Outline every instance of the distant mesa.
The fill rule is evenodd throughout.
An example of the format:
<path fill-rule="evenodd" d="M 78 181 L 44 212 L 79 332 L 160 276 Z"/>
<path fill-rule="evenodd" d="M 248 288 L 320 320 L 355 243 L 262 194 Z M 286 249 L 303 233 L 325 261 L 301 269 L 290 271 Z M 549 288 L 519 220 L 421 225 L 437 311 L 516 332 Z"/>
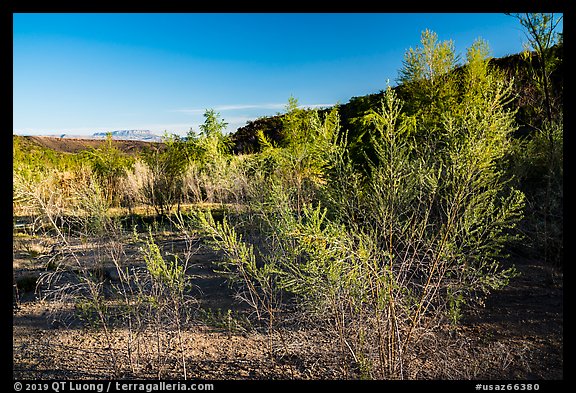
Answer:
<path fill-rule="evenodd" d="M 162 142 L 162 137 L 155 134 L 148 130 L 119 130 L 110 132 L 113 140 L 135 140 L 153 142 Z M 63 138 L 86 139 L 106 139 L 108 132 L 97 132 L 91 135 L 89 135 L 62 134 L 58 137 Z"/>

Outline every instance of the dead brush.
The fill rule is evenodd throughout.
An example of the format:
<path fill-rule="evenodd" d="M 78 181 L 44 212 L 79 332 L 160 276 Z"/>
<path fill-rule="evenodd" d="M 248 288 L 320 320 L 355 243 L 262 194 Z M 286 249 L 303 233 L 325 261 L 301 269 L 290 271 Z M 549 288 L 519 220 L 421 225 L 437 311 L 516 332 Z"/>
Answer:
<path fill-rule="evenodd" d="M 169 263 L 167 257 L 161 253 L 151 234 L 141 252 L 145 268 L 128 267 L 125 262 L 124 242 L 134 236 L 124 234 L 120 223 L 109 216 L 107 199 L 94 178 L 83 176 L 84 181 L 78 181 L 65 193 L 57 187 L 50 188 L 52 178 L 46 177 L 39 186 L 18 178 L 15 187 L 21 201 L 26 202 L 26 207 L 51 226 L 46 229 L 59 245 L 50 258 L 50 267 L 40 275 L 37 285 L 39 295 L 47 305 L 49 316 L 55 325 L 65 328 L 82 322 L 103 335 L 104 348 L 109 357 L 110 377 L 118 377 L 128 373 L 135 376 L 147 364 L 155 364 L 156 376 L 161 378 L 178 372 L 165 366 L 174 345 L 180 348 L 179 366 L 182 377 L 188 378 L 182 333 L 189 310 L 193 310 L 193 299 L 188 295 L 186 269 L 192 252 L 188 252 L 182 261 L 175 255 Z M 122 346 L 118 346 L 117 334 L 126 327 L 129 339 Z M 155 351 L 155 358 L 152 363 L 148 355 Z M 150 340 L 150 331 L 154 331 L 154 340 Z"/>

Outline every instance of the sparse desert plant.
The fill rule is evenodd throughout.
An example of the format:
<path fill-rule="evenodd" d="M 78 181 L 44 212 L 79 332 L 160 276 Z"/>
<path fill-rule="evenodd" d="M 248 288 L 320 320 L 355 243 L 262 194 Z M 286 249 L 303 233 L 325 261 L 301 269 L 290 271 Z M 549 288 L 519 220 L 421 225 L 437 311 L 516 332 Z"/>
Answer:
<path fill-rule="evenodd" d="M 325 166 L 335 173 L 323 187 L 329 206 L 340 206 L 329 212 L 319 199 L 312 203 L 302 200 L 294 204 L 286 183 L 278 182 L 268 188 L 266 205 L 261 203 L 252 225 L 257 225 L 264 242 L 246 232 L 239 232 L 226 220 L 216 223 L 209 215 L 199 214 L 198 219 L 203 229 L 227 255 L 226 269 L 242 283 L 243 297 L 256 311 L 259 317 L 266 316 L 272 331 L 277 311 L 289 306 L 282 301 L 285 293 L 294 294 L 303 313 L 331 327 L 339 339 L 342 354 L 348 353 L 364 376 L 372 378 L 404 378 L 409 364 L 404 363 L 422 333 L 432 331 L 445 322 L 457 323 L 463 305 L 471 306 L 487 292 L 505 285 L 514 271 L 498 268 L 503 246 L 513 237 L 510 231 L 521 217 L 524 195 L 508 187 L 508 181 L 498 162 L 509 147 L 507 136 L 512 129 L 512 116 L 502 109 L 506 86 L 495 82 L 485 100 L 477 103 L 478 111 L 468 108 L 468 112 L 445 119 L 438 131 L 444 133 L 445 148 L 434 156 L 413 142 L 414 129 L 419 123 L 403 115 L 401 102 L 389 88 L 380 109 L 366 114 L 366 126 L 370 127 L 376 160 L 371 161 L 365 178 L 358 184 L 358 175 L 347 160 L 344 144 L 332 137 L 324 159 Z M 485 111 L 484 105 L 493 105 L 497 110 Z M 338 178 L 333 189 L 330 180 Z"/>
<path fill-rule="evenodd" d="M 113 145 L 112 140 L 112 134 L 108 132 L 105 144 L 101 147 L 85 151 L 82 153 L 89 163 L 95 176 L 99 182 L 108 204 L 115 207 L 119 204 L 120 196 L 118 192 L 119 186 L 122 180 L 133 165 L 133 160 Z"/>
<path fill-rule="evenodd" d="M 205 323 L 209 326 L 225 330 L 230 334 L 242 332 L 246 332 L 251 326 L 250 321 L 243 315 L 238 312 L 231 309 L 224 310 L 220 308 L 215 309 L 211 308 L 201 308 L 199 311 L 199 320 Z"/>
<path fill-rule="evenodd" d="M 168 214 L 174 205 L 180 206 L 183 194 L 183 179 L 188 163 L 186 145 L 177 135 L 166 135 L 164 139 L 166 149 L 162 150 L 156 149 L 150 149 L 145 151 L 142 157 L 143 161 L 149 169 L 148 176 L 145 177 L 142 190 L 148 204 L 154 207 L 157 213 L 161 215 Z"/>
<path fill-rule="evenodd" d="M 185 292 L 189 285 L 189 278 L 186 274 L 187 260 L 182 263 L 174 253 L 171 260 L 163 256 L 150 231 L 149 236 L 141 250 L 146 266 L 146 275 L 143 282 L 143 286 L 139 286 L 140 293 L 138 297 L 147 301 L 149 317 L 154 321 L 153 326 L 156 335 L 157 345 L 157 357 L 158 365 L 163 364 L 163 347 L 161 343 L 163 332 L 170 331 L 172 326 L 177 336 L 183 377 L 187 380 L 187 367 L 182 330 L 183 319 L 186 308 L 191 305 L 186 300 Z M 159 368 L 158 377 L 162 377 L 161 368 Z"/>

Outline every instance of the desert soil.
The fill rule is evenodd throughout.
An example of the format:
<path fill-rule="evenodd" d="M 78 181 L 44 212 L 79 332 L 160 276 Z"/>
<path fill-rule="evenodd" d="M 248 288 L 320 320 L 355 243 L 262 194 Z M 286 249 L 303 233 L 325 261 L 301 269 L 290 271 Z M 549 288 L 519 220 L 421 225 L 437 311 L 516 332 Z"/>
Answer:
<path fill-rule="evenodd" d="M 101 328 L 92 327 L 77 321 L 74 304 L 41 300 L 35 291 L 22 288 L 18 291 L 13 314 L 13 379 L 32 379 L 183 378 L 183 358 L 186 365 L 186 377 L 193 379 L 337 379 L 358 377 L 347 373 L 347 369 L 331 352 L 334 345 L 321 331 L 307 329 L 301 326 L 270 337 L 261 330 L 247 327 L 226 328 L 206 318 L 198 318 L 198 322 L 188 325 L 183 331 L 180 345 L 174 332 L 139 331 L 136 338 L 125 326 L 112 328 L 109 335 Z M 482 309 L 466 314 L 461 324 L 446 337 L 446 343 L 435 341 L 436 349 L 442 347 L 444 355 L 423 359 L 418 372 L 405 377 L 417 379 L 487 379 L 550 380 L 563 379 L 563 273 L 532 260 L 517 259 L 512 261 L 520 274 L 504 289 L 490 295 Z M 237 301 L 222 276 L 214 272 L 217 255 L 201 245 L 190 261 L 189 271 L 196 289 L 196 310 L 232 310 L 240 315 L 249 311 Z M 25 282 L 27 277 L 37 277 L 46 270 L 46 259 L 57 250 L 49 238 L 15 237 L 13 244 L 13 268 L 15 282 Z M 140 348 L 139 357 L 131 360 L 126 355 L 129 342 L 152 343 L 160 337 L 165 346 L 161 354 L 149 348 Z M 172 234 L 157 240 L 163 250 L 182 250 L 184 240 Z M 126 264 L 143 265 L 136 244 L 127 244 L 124 251 Z M 79 242 L 75 246 L 82 258 L 94 258 L 98 253 L 98 249 Z"/>

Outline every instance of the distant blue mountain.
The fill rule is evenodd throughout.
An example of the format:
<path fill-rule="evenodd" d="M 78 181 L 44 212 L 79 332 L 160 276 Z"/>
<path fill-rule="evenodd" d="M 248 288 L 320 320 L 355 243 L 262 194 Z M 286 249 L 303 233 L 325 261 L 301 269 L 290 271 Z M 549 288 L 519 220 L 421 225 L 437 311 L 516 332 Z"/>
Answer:
<path fill-rule="evenodd" d="M 153 142 L 162 142 L 162 137 L 158 135 L 154 134 L 148 130 L 118 130 L 110 132 L 112 135 L 112 139 L 117 140 L 133 140 Z M 87 135 L 61 134 L 59 138 L 67 138 L 90 139 L 105 139 L 108 133 L 109 132 L 97 132 L 91 135 Z"/>

